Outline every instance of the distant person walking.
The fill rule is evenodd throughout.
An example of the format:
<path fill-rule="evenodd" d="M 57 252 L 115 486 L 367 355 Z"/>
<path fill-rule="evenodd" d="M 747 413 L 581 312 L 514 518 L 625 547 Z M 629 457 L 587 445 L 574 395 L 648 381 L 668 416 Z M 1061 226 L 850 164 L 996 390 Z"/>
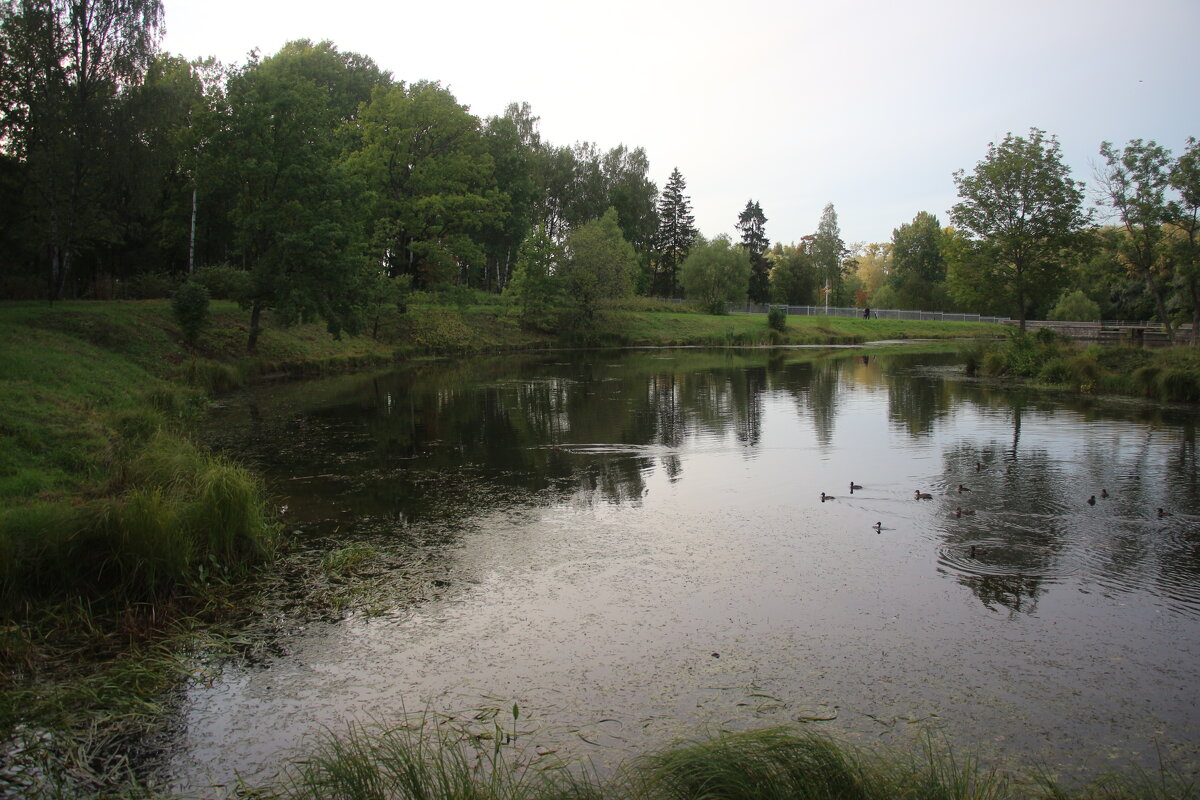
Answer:
<path fill-rule="evenodd" d="M 871 313 L 870 307 L 869 306 L 864 309 L 863 316 L 864 319 L 870 319 Z"/>

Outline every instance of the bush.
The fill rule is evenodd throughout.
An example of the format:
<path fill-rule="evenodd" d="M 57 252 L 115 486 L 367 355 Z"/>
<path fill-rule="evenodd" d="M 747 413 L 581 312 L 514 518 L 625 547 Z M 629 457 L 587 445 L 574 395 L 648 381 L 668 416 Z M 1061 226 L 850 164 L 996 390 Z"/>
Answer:
<path fill-rule="evenodd" d="M 1058 321 L 1099 321 L 1101 317 L 1100 306 L 1079 289 L 1073 292 L 1063 294 L 1056 305 L 1049 313 L 1048 319 Z"/>
<path fill-rule="evenodd" d="M 782 332 L 786 331 L 787 323 L 787 312 L 785 307 L 779 306 L 773 306 L 769 309 L 767 317 L 768 327 L 772 330 Z"/>
<path fill-rule="evenodd" d="M 252 279 L 249 273 L 245 271 L 232 266 L 223 264 L 203 267 L 196 271 L 190 280 L 205 287 L 209 292 L 212 299 L 231 300 L 240 302 L 250 294 L 252 287 Z"/>
<path fill-rule="evenodd" d="M 130 278 L 125 282 L 122 293 L 125 299 L 141 300 L 146 299 L 164 299 L 170 297 L 177 282 L 170 276 L 152 273 L 146 273 Z"/>
<path fill-rule="evenodd" d="M 189 282 L 180 286 L 175 292 L 172 298 L 172 309 L 175 320 L 180 327 L 184 338 L 190 344 L 194 344 L 208 321 L 210 296 L 208 289 L 199 283 Z"/>

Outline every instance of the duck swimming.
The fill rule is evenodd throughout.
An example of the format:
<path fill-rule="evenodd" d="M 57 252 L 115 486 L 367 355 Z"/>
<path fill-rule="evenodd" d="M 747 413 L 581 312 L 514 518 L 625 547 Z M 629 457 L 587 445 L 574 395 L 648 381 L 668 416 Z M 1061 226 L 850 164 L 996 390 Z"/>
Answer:
<path fill-rule="evenodd" d="M 1161 519 L 1167 517 L 1172 516 L 1171 512 L 1166 511 L 1161 507 L 1157 509 L 1157 516 Z"/>
<path fill-rule="evenodd" d="M 827 495 L 824 491 L 821 494 L 821 501 L 824 502 L 828 500 L 834 500 L 837 498 L 831 495 Z"/>
<path fill-rule="evenodd" d="M 1089 498 L 1086 502 L 1090 505 L 1094 506 L 1096 502 L 1096 499 L 1094 495 L 1089 497 Z"/>
<path fill-rule="evenodd" d="M 956 509 L 956 517 L 959 517 L 973 515 L 976 513 L 974 509 L 964 509 L 960 507 Z"/>
<path fill-rule="evenodd" d="M 882 529 L 882 525 L 881 521 L 874 524 L 873 529 L 875 529 L 879 533 Z"/>
<path fill-rule="evenodd" d="M 863 489 L 863 485 L 858 485 L 851 481 L 849 487 L 851 492 Z"/>
<path fill-rule="evenodd" d="M 932 500 L 933 498 L 932 494 L 924 493 L 919 490 L 915 490 L 914 495 L 915 500 Z"/>
<path fill-rule="evenodd" d="M 960 493 L 966 492 L 970 492 L 971 490 L 970 488 L 963 486 L 965 485 L 960 484 L 957 490 Z"/>

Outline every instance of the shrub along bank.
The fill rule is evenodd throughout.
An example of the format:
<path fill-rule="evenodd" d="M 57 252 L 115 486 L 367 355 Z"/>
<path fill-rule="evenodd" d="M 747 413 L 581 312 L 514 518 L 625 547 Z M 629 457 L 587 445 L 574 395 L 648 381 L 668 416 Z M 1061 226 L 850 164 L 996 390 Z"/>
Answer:
<path fill-rule="evenodd" d="M 977 340 L 963 344 L 958 350 L 968 374 L 1005 379 L 1017 379 L 1041 385 L 1089 393 L 1122 394 L 1169 402 L 1200 402 L 1200 350 L 1192 347 L 1177 347 L 1151 350 L 1122 347 L 1083 346 L 1044 327 L 1033 333 L 1016 332 L 1001 340 Z"/>

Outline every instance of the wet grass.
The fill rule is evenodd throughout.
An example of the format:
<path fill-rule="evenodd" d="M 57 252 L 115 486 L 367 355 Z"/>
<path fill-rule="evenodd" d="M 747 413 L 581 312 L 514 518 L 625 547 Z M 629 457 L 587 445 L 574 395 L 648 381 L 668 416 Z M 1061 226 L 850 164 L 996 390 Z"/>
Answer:
<path fill-rule="evenodd" d="M 830 737 L 801 730 L 776 728 L 724 734 L 668 747 L 632 760 L 605 778 L 588 769 L 560 761 L 551 752 L 520 746 L 516 706 L 511 719 L 499 714 L 488 727 L 474 729 L 422 716 L 417 723 L 392 726 L 354 726 L 339 734 L 325 733 L 311 753 L 288 765 L 278 785 L 243 789 L 256 796 L 292 800 L 339 798 L 346 800 L 383 800 L 419 798 L 458 800 L 548 800 L 552 798 L 604 798 L 610 800 L 973 800 L 1075 799 L 1136 800 L 1155 798 L 1185 800 L 1200 797 L 1195 780 L 1166 770 L 1110 775 L 1084 786 L 1068 787 L 1044 776 L 1019 779 L 987 768 L 974 758 L 961 758 L 928 738 L 918 752 L 872 751 L 843 744 Z"/>

